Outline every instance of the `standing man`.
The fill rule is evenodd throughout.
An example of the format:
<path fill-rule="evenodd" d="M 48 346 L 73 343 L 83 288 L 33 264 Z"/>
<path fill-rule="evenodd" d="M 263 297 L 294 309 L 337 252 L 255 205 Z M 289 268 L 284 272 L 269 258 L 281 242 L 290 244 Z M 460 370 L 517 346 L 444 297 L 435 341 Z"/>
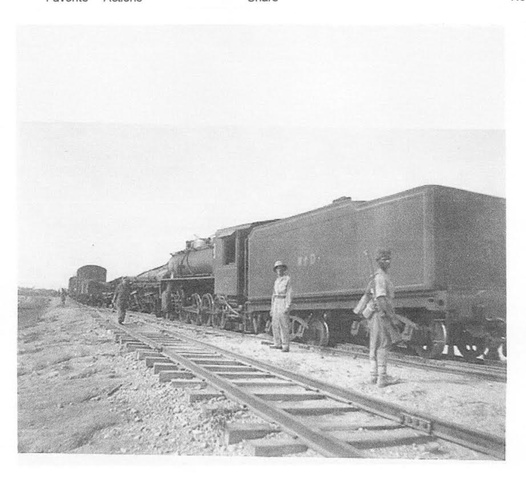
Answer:
<path fill-rule="evenodd" d="M 280 349 L 284 352 L 289 352 L 290 336 L 290 319 L 289 315 L 292 299 L 291 281 L 289 276 L 285 274 L 287 267 L 282 261 L 276 261 L 273 268 L 277 275 L 274 285 L 273 293 L 272 297 L 270 314 L 272 318 L 272 324 L 274 343 L 269 348 Z"/>
<path fill-rule="evenodd" d="M 61 302 L 62 306 L 65 306 L 66 298 L 66 292 L 64 288 L 62 288 L 60 292 L 60 294 Z"/>
<path fill-rule="evenodd" d="M 126 311 L 128 305 L 130 293 L 130 286 L 128 277 L 123 277 L 122 281 L 117 287 L 114 294 L 113 299 L 113 304 L 117 307 L 118 317 L 118 323 L 123 324 L 125 319 Z"/>
<path fill-rule="evenodd" d="M 393 303 L 394 295 L 394 286 L 387 273 L 391 263 L 391 250 L 378 249 L 376 256 L 376 261 L 379 268 L 375 271 L 373 281 L 373 295 L 375 302 L 376 308 L 370 321 L 370 346 L 371 382 L 376 383 L 378 387 L 382 388 L 387 385 L 387 364 L 388 352 L 391 346 L 401 340 L 401 336 L 393 324 L 395 312 Z"/>
<path fill-rule="evenodd" d="M 171 319 L 171 311 L 172 301 L 171 297 L 172 291 L 172 284 L 168 281 L 161 295 L 161 309 L 163 316 L 163 318 L 167 319 Z"/>

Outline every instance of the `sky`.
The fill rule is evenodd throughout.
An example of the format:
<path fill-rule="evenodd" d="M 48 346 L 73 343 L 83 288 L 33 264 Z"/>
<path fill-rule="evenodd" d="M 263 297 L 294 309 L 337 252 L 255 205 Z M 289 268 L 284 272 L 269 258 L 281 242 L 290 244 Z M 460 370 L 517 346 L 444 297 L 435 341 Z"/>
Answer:
<path fill-rule="evenodd" d="M 65 287 L 80 265 L 97 264 L 108 268 L 108 278 L 136 274 L 162 264 L 190 238 L 212 235 L 218 229 L 247 222 L 286 217 L 322 206 L 343 195 L 359 200 L 370 200 L 425 184 L 441 184 L 505 198 L 504 71 L 504 31 L 498 27 L 436 26 L 196 26 L 116 27 L 26 26 L 17 28 L 17 169 L 19 286 L 54 288 Z"/>

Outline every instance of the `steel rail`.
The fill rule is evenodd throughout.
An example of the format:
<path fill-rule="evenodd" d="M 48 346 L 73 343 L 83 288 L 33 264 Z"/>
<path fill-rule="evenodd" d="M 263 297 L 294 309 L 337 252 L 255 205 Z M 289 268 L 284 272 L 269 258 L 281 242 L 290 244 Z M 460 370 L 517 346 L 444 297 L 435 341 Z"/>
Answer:
<path fill-rule="evenodd" d="M 365 410 L 383 417 L 405 424 L 406 419 L 416 418 L 430 423 L 429 432 L 437 437 L 466 447 L 473 450 L 501 459 L 505 459 L 505 438 L 477 430 L 471 429 L 452 422 L 448 422 L 433 416 L 374 398 L 349 389 L 345 389 L 280 368 L 255 359 L 248 358 L 242 355 L 216 347 L 205 342 L 192 338 L 180 333 L 173 333 L 162 330 L 171 336 L 177 336 L 184 339 L 212 349 L 219 353 L 249 364 L 262 370 L 287 378 L 310 388 L 327 393 L 334 398 L 349 402 Z"/>
<path fill-rule="evenodd" d="M 421 358 L 414 359 L 410 357 L 405 358 L 395 353 L 390 354 L 390 363 L 397 365 L 407 366 L 420 369 L 429 370 L 445 373 L 449 373 L 461 375 L 466 375 L 483 379 L 501 382 L 506 382 L 507 378 L 506 368 L 493 366 L 487 367 L 478 364 L 460 363 L 456 365 L 441 365 L 435 362 L 443 362 L 448 360 L 419 359 Z M 349 348 L 306 346 L 301 348 L 316 350 L 330 354 L 357 356 L 361 358 L 368 358 L 368 352 L 361 352 Z"/>
<path fill-rule="evenodd" d="M 414 368 L 425 370 L 430 370 L 442 373 L 449 373 L 459 375 L 469 376 L 486 380 L 501 382 L 506 382 L 507 378 L 506 368 L 492 365 L 488 366 L 463 362 L 456 365 L 440 365 L 435 362 L 445 362 L 448 360 L 439 360 L 404 357 L 395 352 L 391 352 L 390 361 L 393 365 L 408 366 Z M 298 343 L 297 345 L 300 349 L 317 351 L 326 354 L 351 357 L 368 358 L 368 353 L 350 348 L 334 347 L 323 347 Z M 185 328 L 194 329 L 200 332 L 204 326 L 188 325 L 186 324 L 182 327 L 175 324 L 156 321 L 160 328 L 166 327 Z M 217 332 L 218 335 L 237 337 L 239 333 L 220 330 L 210 327 L 203 331 L 207 333 Z"/>
<path fill-rule="evenodd" d="M 414 368 L 425 370 L 430 370 L 442 373 L 449 373 L 459 375 L 469 376 L 486 380 L 501 382 L 507 382 L 507 372 L 505 366 L 491 365 L 485 365 L 474 363 L 448 360 L 446 359 L 435 359 L 413 358 L 397 352 L 391 352 L 390 361 L 393 365 L 408 366 Z M 354 349 L 352 343 L 347 347 L 324 347 L 298 343 L 298 348 L 316 351 L 328 354 L 342 356 L 354 356 L 362 358 L 368 358 L 368 353 Z M 239 336 L 239 332 L 234 332 L 225 330 L 221 330 L 205 325 L 200 326 L 184 324 L 180 325 L 156 319 L 155 323 L 160 327 L 167 326 L 178 328 L 191 329 L 198 331 L 204 330 L 206 332 L 215 332 L 219 335 L 232 336 Z M 448 362 L 457 363 L 453 364 L 440 365 L 436 362 Z M 139 319 L 141 322 L 146 320 Z"/>
<path fill-rule="evenodd" d="M 307 426 L 286 412 L 270 405 L 256 396 L 247 392 L 226 380 L 196 364 L 189 359 L 177 353 L 173 347 L 166 346 L 139 333 L 121 325 L 114 326 L 154 349 L 161 352 L 170 359 L 184 366 L 194 374 L 202 378 L 227 397 L 250 408 L 262 418 L 270 422 L 278 423 L 284 431 L 299 438 L 309 447 L 327 457 L 348 458 L 364 458 L 363 454 L 357 449 L 348 444 Z M 185 338 L 187 342 L 194 343 L 194 340 Z M 207 347 L 213 350 L 215 347 Z"/>
<path fill-rule="evenodd" d="M 279 377 L 290 380 L 305 387 L 316 390 L 336 400 L 352 404 L 364 410 L 390 420 L 396 421 L 403 425 L 414 428 L 416 424 L 425 425 L 425 430 L 438 438 L 454 443 L 499 459 L 505 459 L 505 438 L 465 427 L 456 423 L 448 422 L 433 416 L 365 395 L 349 389 L 345 389 L 274 366 L 261 361 L 238 354 L 207 343 L 179 332 L 173 332 L 165 328 L 143 322 L 169 337 L 181 339 L 204 347 L 222 355 L 233 358 L 241 362 Z M 216 375 L 203 371 L 197 375 L 203 377 L 213 386 L 227 395 L 242 395 L 229 397 L 250 407 L 252 402 L 240 398 L 250 395 Z M 175 354 L 173 360 L 184 365 L 190 365 L 189 360 L 176 354 L 169 352 L 170 347 L 164 347 L 159 343 L 141 334 L 121 325 L 114 326 L 137 338 L 152 348 L 162 352 L 168 356 Z M 267 409 L 268 405 L 256 397 L 253 403 L 256 412 L 265 419 L 269 419 Z M 316 435 L 310 438 L 304 437 L 295 430 L 289 429 L 284 425 L 284 430 L 301 438 L 313 449 L 320 450 L 314 447 L 316 440 Z M 300 431 L 306 427 L 290 415 L 280 410 L 281 417 L 286 423 L 289 416 Z M 204 370 L 192 363 L 190 370 Z M 317 431 L 307 429 L 306 435 L 313 433 L 319 435 Z M 274 418 L 269 421 L 282 423 Z M 363 456 L 358 452 L 354 456 Z M 343 445 L 348 446 L 342 442 L 336 442 Z M 263 409 L 260 413 L 258 408 Z"/>

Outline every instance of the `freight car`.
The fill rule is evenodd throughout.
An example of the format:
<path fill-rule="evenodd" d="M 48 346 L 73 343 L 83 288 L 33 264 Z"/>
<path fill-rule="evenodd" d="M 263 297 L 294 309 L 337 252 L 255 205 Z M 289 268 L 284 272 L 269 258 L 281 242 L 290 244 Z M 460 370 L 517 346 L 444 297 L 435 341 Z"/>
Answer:
<path fill-rule="evenodd" d="M 69 282 L 70 296 L 78 301 L 78 302 L 95 306 L 100 306 L 104 305 L 104 294 L 107 289 L 106 278 L 107 272 L 105 268 L 95 265 L 86 265 L 78 268 L 76 277 L 72 277 Z M 70 293 L 73 291 L 73 295 Z"/>

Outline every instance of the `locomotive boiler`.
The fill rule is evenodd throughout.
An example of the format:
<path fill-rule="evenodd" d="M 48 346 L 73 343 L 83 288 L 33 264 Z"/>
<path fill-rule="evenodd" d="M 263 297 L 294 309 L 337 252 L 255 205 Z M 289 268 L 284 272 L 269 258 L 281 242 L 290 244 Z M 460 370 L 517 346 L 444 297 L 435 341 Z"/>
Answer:
<path fill-rule="evenodd" d="M 214 246 L 211 238 L 200 238 L 191 241 L 187 241 L 185 249 L 171 254 L 171 257 L 167 264 L 167 273 L 161 281 L 161 291 L 167 289 L 171 292 L 172 306 L 173 313 L 184 321 L 196 324 L 201 324 L 203 305 L 203 298 L 208 299 L 214 292 L 213 254 Z"/>

